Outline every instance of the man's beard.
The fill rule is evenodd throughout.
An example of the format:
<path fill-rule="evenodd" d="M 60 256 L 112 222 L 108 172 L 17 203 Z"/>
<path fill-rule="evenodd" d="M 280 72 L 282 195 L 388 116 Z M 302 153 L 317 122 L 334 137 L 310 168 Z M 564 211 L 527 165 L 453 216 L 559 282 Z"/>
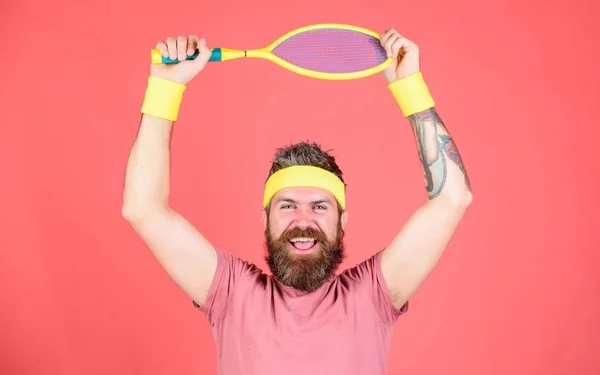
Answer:
<path fill-rule="evenodd" d="M 272 238 L 268 221 L 265 233 L 267 254 L 265 259 L 275 279 L 286 286 L 308 292 L 312 292 L 320 287 L 328 280 L 335 275 L 335 272 L 345 257 L 343 240 L 344 232 L 341 226 L 341 221 L 339 218 L 338 223 L 336 238 L 331 240 L 320 230 L 311 228 L 293 228 L 282 233 L 279 238 Z M 289 240 L 301 237 L 313 238 L 318 241 L 318 248 L 308 254 L 299 254 L 290 249 L 291 244 Z"/>

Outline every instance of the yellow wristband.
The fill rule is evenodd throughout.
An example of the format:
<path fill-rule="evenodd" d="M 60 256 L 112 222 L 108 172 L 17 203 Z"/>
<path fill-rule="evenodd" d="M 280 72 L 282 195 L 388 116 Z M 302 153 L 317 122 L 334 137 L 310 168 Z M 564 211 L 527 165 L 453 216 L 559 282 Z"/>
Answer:
<path fill-rule="evenodd" d="M 435 103 L 423 79 L 421 71 L 391 83 L 388 86 L 395 98 L 403 113 L 406 117 L 425 110 L 434 107 Z"/>
<path fill-rule="evenodd" d="M 156 117 L 174 121 L 177 119 L 180 105 L 186 86 L 180 83 L 154 76 L 149 76 L 148 81 L 148 85 L 145 94 L 145 99 L 141 109 L 142 113 L 148 114 Z"/>

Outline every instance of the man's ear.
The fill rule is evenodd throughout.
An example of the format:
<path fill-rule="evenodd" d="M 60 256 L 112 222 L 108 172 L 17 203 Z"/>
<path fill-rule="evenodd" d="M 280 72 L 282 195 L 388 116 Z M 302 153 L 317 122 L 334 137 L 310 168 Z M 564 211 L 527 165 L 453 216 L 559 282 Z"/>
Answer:
<path fill-rule="evenodd" d="M 261 211 L 261 217 L 265 230 L 267 226 L 267 222 L 268 214 L 266 210 L 267 210 L 266 208 L 262 208 Z"/>
<path fill-rule="evenodd" d="M 342 229 L 345 229 L 346 225 L 348 221 L 349 214 L 348 211 L 343 211 L 341 217 L 341 221 Z"/>

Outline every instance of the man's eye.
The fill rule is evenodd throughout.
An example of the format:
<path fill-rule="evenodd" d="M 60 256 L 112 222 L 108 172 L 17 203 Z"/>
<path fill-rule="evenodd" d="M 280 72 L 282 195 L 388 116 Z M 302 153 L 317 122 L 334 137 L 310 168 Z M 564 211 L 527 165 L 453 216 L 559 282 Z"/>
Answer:
<path fill-rule="evenodd" d="M 326 206 L 320 205 L 319 205 L 315 207 L 318 209 L 323 210 L 327 209 L 326 208 Z"/>

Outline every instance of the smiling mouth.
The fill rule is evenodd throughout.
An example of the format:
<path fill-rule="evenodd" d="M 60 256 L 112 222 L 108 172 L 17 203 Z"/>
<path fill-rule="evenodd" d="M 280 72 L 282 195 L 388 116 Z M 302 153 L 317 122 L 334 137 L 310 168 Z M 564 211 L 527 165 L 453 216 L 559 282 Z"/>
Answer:
<path fill-rule="evenodd" d="M 300 252 L 308 252 L 314 249 L 317 245 L 318 241 L 312 238 L 296 238 L 289 241 L 289 242 L 294 248 Z"/>

